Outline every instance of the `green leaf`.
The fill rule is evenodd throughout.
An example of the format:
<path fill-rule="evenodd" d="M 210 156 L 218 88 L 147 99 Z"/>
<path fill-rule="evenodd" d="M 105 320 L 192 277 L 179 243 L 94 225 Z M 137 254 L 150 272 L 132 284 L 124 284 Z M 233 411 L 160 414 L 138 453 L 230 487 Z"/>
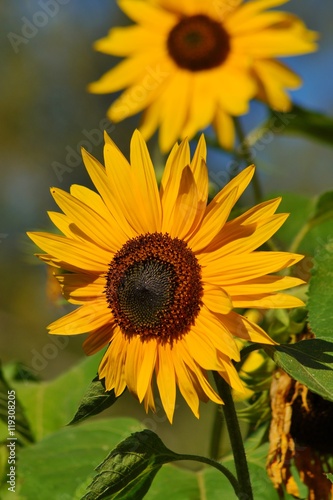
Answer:
<path fill-rule="evenodd" d="M 312 216 L 312 221 L 316 221 L 318 219 L 324 219 L 333 218 L 333 191 L 329 191 L 322 194 L 317 198 L 314 212 Z"/>
<path fill-rule="evenodd" d="M 332 285 L 333 279 L 333 241 L 325 245 L 317 251 L 314 261 L 314 266 L 312 271 L 312 275 L 309 286 L 308 315 L 308 319 L 310 327 L 317 337 L 325 338 L 333 340 L 333 289 Z"/>
<path fill-rule="evenodd" d="M 91 416 L 98 414 L 104 410 L 108 408 L 114 404 L 118 398 L 115 395 L 114 390 L 110 391 L 106 391 L 104 383 L 96 376 L 91 383 L 81 402 L 77 411 L 74 417 L 69 424 L 70 425 L 78 423 Z"/>
<path fill-rule="evenodd" d="M 143 472 L 143 473 L 128 484 L 119 492 L 112 496 L 112 499 L 117 500 L 139 500 L 146 497 L 146 495 L 150 488 L 153 480 L 157 473 L 160 469 L 160 467 L 156 467 L 156 468 L 150 471 Z M 95 496 L 91 496 L 91 500 L 95 500 Z M 109 496 L 102 498 L 110 498 Z"/>
<path fill-rule="evenodd" d="M 69 422 L 76 411 L 78 404 L 84 393 L 87 386 L 96 374 L 100 358 L 100 355 L 97 355 L 86 358 L 72 369 L 53 380 L 41 383 L 28 381 L 22 382 L 10 381 L 11 385 L 15 389 L 36 440 L 40 440 L 46 435 L 61 428 Z"/>
<path fill-rule="evenodd" d="M 327 473 L 325 474 L 327 478 L 331 481 L 332 484 L 333 482 L 333 474 L 331 473 Z"/>
<path fill-rule="evenodd" d="M 278 240 L 285 249 L 289 249 L 298 240 L 296 251 L 302 253 L 313 256 L 319 247 L 323 246 L 332 236 L 333 213 L 332 212 L 332 192 L 325 193 L 318 197 L 310 198 L 299 194 L 284 192 L 270 194 L 273 196 L 281 196 L 282 200 L 278 210 L 290 214 L 287 220 L 279 230 L 274 237 Z M 310 270 L 310 266 L 306 265 L 306 275 Z"/>
<path fill-rule="evenodd" d="M 21 445 L 25 441 L 32 442 L 34 441 L 34 437 L 22 406 L 14 389 L 8 384 L 3 375 L 1 368 L 0 369 L 0 418 L 5 424 L 7 428 L 7 436 L 9 437 L 22 438 Z"/>
<path fill-rule="evenodd" d="M 261 345 L 264 349 L 274 360 L 279 367 L 280 367 L 292 377 L 305 385 L 313 392 L 332 402 L 333 400 L 333 343 L 323 339 L 314 339 L 304 340 L 294 344 L 284 345 Z"/>
<path fill-rule="evenodd" d="M 18 480 L 20 499 L 58 500 L 63 499 L 78 500 L 85 493 L 87 484 L 91 481 L 95 473 L 94 469 L 98 463 L 102 461 L 108 449 L 115 447 L 124 436 L 141 427 L 135 419 L 121 418 L 101 419 L 82 423 L 76 426 L 66 427 L 46 437 L 34 445 L 22 449 L 19 455 Z"/>
<path fill-rule="evenodd" d="M 112 498 L 133 498 L 140 500 L 146 493 L 154 477 L 163 464 L 173 461 L 178 459 L 178 455 L 167 449 L 157 435 L 151 431 L 147 429 L 141 432 L 134 433 L 119 444 L 96 469 L 98 473 L 89 487 L 88 492 L 83 498 L 86 500 L 100 500 L 112 496 Z"/>
<path fill-rule="evenodd" d="M 208 495 L 204 497 L 205 482 L 202 472 L 195 472 L 172 465 L 167 464 L 160 470 L 150 488 L 144 499 L 147 500 L 190 500 L 209 499 Z M 230 495 L 225 495 L 230 483 L 223 475 L 216 472 L 218 482 L 215 485 L 215 490 L 219 492 L 219 500 L 221 499 L 221 492 L 223 491 L 224 498 L 232 499 L 236 498 L 232 487 L 230 485 Z M 199 487 L 199 483 L 202 488 Z"/>
<path fill-rule="evenodd" d="M 271 111 L 271 115 L 263 127 L 267 132 L 267 127 L 272 126 L 272 119 L 276 122 L 276 118 L 280 119 L 281 125 L 276 132 L 286 134 L 293 134 L 305 136 L 328 145 L 333 145 L 333 137 L 332 133 L 333 125 L 333 118 L 319 112 L 308 110 L 295 104 L 289 113 L 276 113 L 275 111 Z"/>

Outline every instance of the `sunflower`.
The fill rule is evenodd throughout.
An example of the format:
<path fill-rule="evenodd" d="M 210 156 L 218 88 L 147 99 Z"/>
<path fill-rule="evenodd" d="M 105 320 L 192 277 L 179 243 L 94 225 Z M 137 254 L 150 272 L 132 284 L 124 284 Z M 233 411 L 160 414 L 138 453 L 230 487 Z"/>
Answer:
<path fill-rule="evenodd" d="M 160 147 L 165 152 L 170 150 L 174 142 L 180 137 L 192 137 L 199 131 L 213 123 L 220 144 L 227 149 L 232 148 L 235 138 L 232 116 L 238 116 L 248 112 L 250 99 L 257 97 L 277 111 L 287 112 L 292 105 L 285 89 L 295 89 L 301 85 L 301 78 L 275 58 L 307 53 L 316 50 L 316 33 L 307 29 L 301 20 L 289 13 L 265 10 L 285 3 L 289 0 L 256 0 L 244 3 L 240 0 L 188 0 L 181 2 L 177 0 L 119 0 L 119 7 L 137 24 L 126 27 L 118 27 L 111 29 L 108 35 L 95 43 L 96 50 L 108 54 L 127 58 L 89 86 L 90 92 L 104 94 L 126 89 L 108 110 L 108 116 L 114 123 L 144 110 L 140 129 L 145 139 L 149 139 L 158 127 Z"/>
<path fill-rule="evenodd" d="M 205 160 L 206 146 L 202 136 L 191 161 L 188 140 L 175 145 L 168 157 L 159 189 L 146 144 L 140 133 L 135 131 L 131 141 L 130 164 L 106 134 L 104 154 L 105 168 L 87 152 L 83 151 L 84 164 L 98 192 L 73 184 L 69 194 L 61 189 L 51 188 L 52 195 L 63 213 L 49 213 L 51 220 L 63 234 L 29 233 L 30 238 L 47 253 L 40 255 L 41 259 L 59 270 L 56 274 L 66 300 L 81 306 L 48 326 L 50 333 L 60 335 L 89 334 L 84 343 L 84 351 L 91 355 L 108 345 L 99 368 L 99 378 L 105 380 L 105 387 L 119 395 L 127 388 L 144 404 L 146 410 L 155 408 L 152 386 L 155 378 L 163 407 L 171 423 L 173 417 L 177 386 L 195 415 L 199 417 L 199 400 L 223 403 L 208 381 L 208 371 L 215 370 L 236 390 L 242 390 L 242 385 L 232 361 L 240 358 L 235 338 L 271 344 L 272 340 L 259 326 L 236 312 L 233 308 L 290 308 L 304 303 L 290 295 L 277 292 L 303 283 L 300 279 L 288 276 L 270 275 L 297 263 L 303 256 L 286 252 L 254 251 L 272 236 L 285 221 L 287 214 L 275 214 L 280 198 L 263 202 L 234 219 L 228 221 L 231 210 L 249 183 L 254 173 L 254 166 L 248 167 L 224 187 L 207 206 L 208 176 Z"/>

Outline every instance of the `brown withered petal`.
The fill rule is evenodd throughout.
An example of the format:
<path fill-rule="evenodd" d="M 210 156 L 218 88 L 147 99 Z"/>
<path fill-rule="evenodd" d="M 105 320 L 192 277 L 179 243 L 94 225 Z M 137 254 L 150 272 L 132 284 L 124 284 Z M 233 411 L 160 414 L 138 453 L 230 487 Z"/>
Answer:
<path fill-rule="evenodd" d="M 328 462 L 328 456 L 333 454 L 333 449 L 330 437 L 329 420 L 333 410 L 333 403 L 326 401 L 321 397 L 310 392 L 307 387 L 293 379 L 279 368 L 274 375 L 271 387 L 271 396 L 272 418 L 269 437 L 270 445 L 267 463 L 267 473 L 282 498 L 284 490 L 297 498 L 301 498 L 299 488 L 292 474 L 292 467 L 296 467 L 300 479 L 308 488 L 307 500 L 328 500 L 333 498 L 333 485 L 327 478 L 325 474 L 333 471 Z M 320 437 L 326 434 L 327 440 L 325 447 Z M 319 439 L 316 438 L 316 431 L 319 435 Z"/>

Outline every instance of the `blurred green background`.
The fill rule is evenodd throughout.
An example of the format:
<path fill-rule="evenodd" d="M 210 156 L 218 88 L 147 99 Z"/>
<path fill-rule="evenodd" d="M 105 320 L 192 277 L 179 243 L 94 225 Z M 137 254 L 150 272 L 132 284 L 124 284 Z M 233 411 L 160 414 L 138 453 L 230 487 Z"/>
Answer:
<path fill-rule="evenodd" d="M 102 160 L 102 129 L 107 125 L 113 139 L 127 155 L 131 133 L 138 122 L 137 116 L 114 126 L 105 121 L 106 111 L 115 95 L 98 96 L 86 93 L 86 84 L 97 79 L 116 62 L 115 58 L 97 53 L 92 50 L 93 41 L 104 36 L 112 25 L 124 25 L 129 22 L 112 0 L 53 0 L 53 11 L 46 11 L 47 0 L 12 0 L 0 4 L 1 39 L 0 44 L 1 77 L 0 82 L 1 115 L 0 252 L 2 276 L 0 283 L 0 323 L 1 357 L 3 362 L 20 361 L 42 379 L 49 379 L 73 365 L 77 359 L 83 356 L 81 336 L 70 338 L 49 337 L 46 332 L 46 325 L 69 310 L 68 306 L 54 303 L 47 294 L 46 268 L 32 255 L 35 249 L 24 233 L 28 230 L 51 230 L 46 211 L 56 209 L 48 189 L 51 185 L 67 190 L 72 183 L 91 185 L 77 153 L 82 145 Z M 333 186 L 332 163 L 332 150 L 327 146 L 300 138 L 274 137 L 255 152 L 266 194 L 273 190 L 285 190 L 316 194 Z M 316 53 L 284 60 L 304 79 L 303 87 L 291 95 L 297 104 L 333 116 L 332 67 L 333 32 L 332 28 L 333 0 L 293 0 L 280 8 L 298 14 L 310 28 L 320 32 L 320 50 Z M 211 150 L 207 159 L 214 179 L 222 179 L 224 170 L 231 158 Z M 189 442 L 193 442 L 193 427 L 188 428 L 187 419 L 194 420 L 183 401 L 179 401 L 181 413 L 189 416 L 181 421 L 176 411 L 176 424 Z M 115 408 L 115 413 L 134 412 L 142 419 L 146 418 L 136 402 L 126 396 Z M 254 103 L 251 114 L 244 120 L 247 127 L 256 124 L 263 108 Z M 204 416 L 202 422 L 193 424 L 199 431 L 211 417 L 209 409 L 202 408 Z M 155 148 L 154 139 L 150 143 L 151 150 Z"/>

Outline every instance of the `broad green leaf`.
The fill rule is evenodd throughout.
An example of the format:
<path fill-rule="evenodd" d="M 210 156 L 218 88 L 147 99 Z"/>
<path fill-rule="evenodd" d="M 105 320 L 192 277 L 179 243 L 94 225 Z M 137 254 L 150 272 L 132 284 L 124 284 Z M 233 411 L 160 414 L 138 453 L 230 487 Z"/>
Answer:
<path fill-rule="evenodd" d="M 121 418 L 103 419 L 85 422 L 76 426 L 68 426 L 47 436 L 36 444 L 22 449 L 19 455 L 18 477 L 19 491 L 18 499 L 59 500 L 78 500 L 85 492 L 85 488 L 95 474 L 94 468 L 102 461 L 108 451 L 115 447 L 125 436 L 136 430 L 140 429 L 140 425 L 135 419 Z"/>
<path fill-rule="evenodd" d="M 83 398 L 75 415 L 70 424 L 78 423 L 91 416 L 96 415 L 113 405 L 116 401 L 118 399 L 115 395 L 114 390 L 110 391 L 106 391 L 103 383 L 97 375 L 91 383 L 83 397 Z"/>
<path fill-rule="evenodd" d="M 26 417 L 24 410 L 20 402 L 18 395 L 14 389 L 8 384 L 3 375 L 1 368 L 0 369 L 0 419 L 4 422 L 7 429 L 7 437 L 20 438 L 24 441 L 33 442 L 34 440 L 33 434 L 31 430 L 29 422 Z"/>
<path fill-rule="evenodd" d="M 76 411 L 78 404 L 91 380 L 96 374 L 100 358 L 100 355 L 96 355 L 85 359 L 72 369 L 53 380 L 45 382 L 20 382 L 10 381 L 23 407 L 33 433 L 37 441 L 46 435 L 66 425 L 72 418 Z"/>
<path fill-rule="evenodd" d="M 176 454 L 167 448 L 156 434 L 147 429 L 131 435 L 119 444 L 96 469 L 97 474 L 88 489 L 88 493 L 82 499 L 87 500 L 99 500 L 106 499 L 123 500 L 127 499 L 140 500 L 144 498 L 153 481 L 153 492 L 161 490 L 160 482 L 155 488 L 155 475 L 159 476 L 162 465 L 181 460 L 194 460 L 207 463 L 205 458 L 192 455 Z M 218 475 L 220 482 L 220 492 L 225 490 L 225 484 L 229 482 L 229 478 L 233 483 L 229 490 L 235 492 L 238 486 L 235 477 L 223 466 L 214 461 L 210 461 L 209 465 L 220 468 Z M 172 482 L 172 494 L 175 489 L 181 491 L 183 486 L 176 487 L 177 482 Z M 193 484 L 197 478 L 193 472 Z M 187 496 L 184 491 L 184 498 L 192 498 Z M 167 498 L 164 493 L 162 498 Z"/>
<path fill-rule="evenodd" d="M 318 394 L 329 401 L 333 401 L 333 343 L 323 339 L 314 339 L 304 340 L 294 344 L 284 345 L 262 345 L 265 350 L 274 360 L 279 367 L 280 367 L 292 377 L 305 385 L 313 392 Z"/>
<path fill-rule="evenodd" d="M 151 431 L 147 429 L 141 432 L 134 433 L 119 444 L 96 469 L 97 474 L 89 487 L 88 492 L 84 497 L 84 500 L 100 500 L 112 496 L 112 498 L 132 498 L 141 499 L 147 491 L 156 473 L 164 463 L 168 463 L 177 459 L 178 455 L 167 449 L 157 435 Z M 138 491 L 138 484 L 140 488 Z"/>
<path fill-rule="evenodd" d="M 333 340 L 333 289 L 332 285 L 333 281 L 333 241 L 325 245 L 317 251 L 314 261 L 314 266 L 312 271 L 312 275 L 309 286 L 308 317 L 310 327 L 317 337 L 325 338 Z"/>
<path fill-rule="evenodd" d="M 278 129 L 275 127 L 277 133 L 302 135 L 323 143 L 333 146 L 333 137 L 332 133 L 333 127 L 333 118 L 318 112 L 305 109 L 295 104 L 289 113 L 276 113 L 275 111 L 271 111 L 271 115 L 262 128 L 267 131 L 267 127 L 272 123 L 272 119 L 278 119 L 281 124 Z"/>

